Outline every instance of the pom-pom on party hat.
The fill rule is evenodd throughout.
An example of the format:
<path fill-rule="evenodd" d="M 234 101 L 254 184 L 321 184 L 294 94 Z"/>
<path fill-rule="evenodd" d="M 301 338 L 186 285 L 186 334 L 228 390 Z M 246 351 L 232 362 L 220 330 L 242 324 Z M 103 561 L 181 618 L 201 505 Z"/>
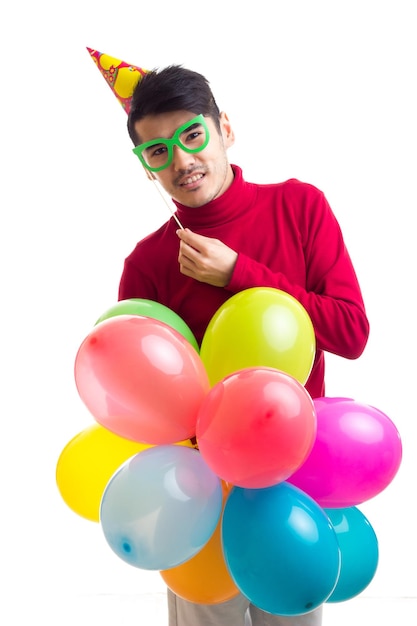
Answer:
<path fill-rule="evenodd" d="M 120 103 L 128 115 L 129 112 L 131 99 L 135 86 L 148 71 L 135 65 L 129 64 L 123 61 L 87 47 L 89 54 L 109 86 Z"/>

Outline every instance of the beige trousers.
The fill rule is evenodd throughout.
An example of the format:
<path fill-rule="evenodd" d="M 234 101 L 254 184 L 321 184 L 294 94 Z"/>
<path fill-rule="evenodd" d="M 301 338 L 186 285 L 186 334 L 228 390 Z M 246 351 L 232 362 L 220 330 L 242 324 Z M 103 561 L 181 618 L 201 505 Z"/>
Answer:
<path fill-rule="evenodd" d="M 239 595 L 226 602 L 220 604 L 204 605 L 189 602 L 177 596 L 168 589 L 168 604 L 169 626 L 321 626 L 322 620 L 322 607 L 304 615 L 287 617 L 272 615 L 261 610 L 251 604 L 243 595 Z"/>

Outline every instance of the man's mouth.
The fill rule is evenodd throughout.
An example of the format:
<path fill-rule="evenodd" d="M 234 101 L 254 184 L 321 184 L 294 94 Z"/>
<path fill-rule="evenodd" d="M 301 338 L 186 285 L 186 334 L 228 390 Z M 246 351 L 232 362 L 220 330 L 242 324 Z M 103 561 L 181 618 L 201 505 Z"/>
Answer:
<path fill-rule="evenodd" d="M 180 186 L 185 186 L 190 185 L 198 181 L 204 177 L 204 175 L 203 173 L 199 173 L 199 174 L 194 175 L 187 178 L 183 180 L 180 184 Z"/>

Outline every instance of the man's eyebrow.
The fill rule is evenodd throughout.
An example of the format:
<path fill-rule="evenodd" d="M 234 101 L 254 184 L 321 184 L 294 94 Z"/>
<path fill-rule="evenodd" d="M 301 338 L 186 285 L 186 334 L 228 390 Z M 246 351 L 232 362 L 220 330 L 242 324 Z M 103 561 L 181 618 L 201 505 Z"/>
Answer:
<path fill-rule="evenodd" d="M 187 132 L 199 126 L 203 126 L 201 121 L 196 121 L 187 126 L 185 122 L 185 124 L 179 127 L 173 134 L 170 138 L 156 138 L 145 143 L 151 143 L 152 141 L 151 145 L 146 148 L 146 150 L 156 145 L 160 145 L 165 143 L 170 140 L 180 131 L 180 134 Z M 138 145 L 145 142 L 141 141 Z"/>
<path fill-rule="evenodd" d="M 160 139 L 162 138 L 158 138 L 154 140 L 151 140 L 150 145 L 145 148 L 145 152 L 150 150 L 159 145 L 166 145 L 166 140 Z"/>
<path fill-rule="evenodd" d="M 191 124 L 191 125 L 184 128 L 183 129 L 181 132 L 186 132 L 195 128 L 195 127 L 202 126 L 202 123 L 199 121 Z"/>

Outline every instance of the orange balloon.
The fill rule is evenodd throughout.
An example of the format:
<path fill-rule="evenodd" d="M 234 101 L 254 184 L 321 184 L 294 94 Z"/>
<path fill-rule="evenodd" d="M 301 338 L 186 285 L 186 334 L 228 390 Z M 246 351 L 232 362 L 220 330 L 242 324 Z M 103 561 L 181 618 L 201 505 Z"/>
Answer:
<path fill-rule="evenodd" d="M 232 579 L 227 568 L 223 555 L 221 536 L 221 517 L 214 533 L 202 550 L 189 560 L 176 567 L 160 571 L 160 575 L 170 589 L 177 595 L 188 601 L 203 604 L 215 604 L 227 601 L 238 595 L 239 591 Z M 222 481 L 223 495 L 223 507 L 232 486 Z"/>

